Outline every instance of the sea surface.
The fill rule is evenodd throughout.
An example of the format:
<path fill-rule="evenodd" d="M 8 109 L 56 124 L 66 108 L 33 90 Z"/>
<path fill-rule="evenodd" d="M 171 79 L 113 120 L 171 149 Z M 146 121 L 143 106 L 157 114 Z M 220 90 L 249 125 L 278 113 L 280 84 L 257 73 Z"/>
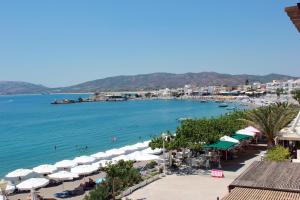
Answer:
<path fill-rule="evenodd" d="M 0 178 L 9 172 L 18 168 L 31 168 L 41 164 L 52 163 L 65 159 L 72 159 L 76 156 L 83 155 L 87 155 L 101 151 L 136 143 L 140 141 L 148 140 L 164 131 L 175 131 L 179 123 L 178 118 L 182 118 L 189 117 L 196 118 L 216 116 L 228 112 L 225 108 L 218 107 L 218 103 L 212 102 L 202 103 L 198 101 L 186 100 L 140 100 L 121 102 L 98 102 L 62 105 L 51 105 L 52 100 L 65 98 L 76 99 L 79 97 L 87 97 L 88 94 L 55 94 L 51 95 L 30 95 L 8 96 L 0 96 Z M 114 136 L 117 140 L 113 141 Z"/>

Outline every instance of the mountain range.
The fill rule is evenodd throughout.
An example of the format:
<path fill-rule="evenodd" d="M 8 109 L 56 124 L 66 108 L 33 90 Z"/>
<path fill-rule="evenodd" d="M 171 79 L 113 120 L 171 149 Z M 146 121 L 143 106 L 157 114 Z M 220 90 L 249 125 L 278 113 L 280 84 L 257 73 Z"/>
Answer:
<path fill-rule="evenodd" d="M 187 84 L 202 86 L 217 85 L 235 85 L 244 84 L 247 79 L 250 82 L 259 82 L 263 83 L 270 82 L 273 80 L 286 80 L 299 78 L 286 75 L 277 74 L 259 75 L 250 75 L 246 74 L 238 75 L 224 74 L 213 72 L 201 72 L 199 73 L 186 73 L 182 74 L 164 73 L 156 73 L 136 75 L 118 76 L 110 77 L 86 82 L 68 87 L 52 88 L 25 82 L 9 81 L 0 81 L 0 94 L 4 95 L 11 94 L 47 93 L 60 93 L 83 92 L 110 91 L 124 91 L 145 90 L 165 88 L 175 88 L 182 87 Z"/>

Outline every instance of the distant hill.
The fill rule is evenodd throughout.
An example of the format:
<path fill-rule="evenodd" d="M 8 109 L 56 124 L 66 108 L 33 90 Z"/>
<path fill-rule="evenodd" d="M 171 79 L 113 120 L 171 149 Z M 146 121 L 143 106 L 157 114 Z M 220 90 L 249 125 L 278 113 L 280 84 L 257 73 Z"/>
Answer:
<path fill-rule="evenodd" d="M 53 92 L 51 93 L 66 92 L 66 93 L 73 92 L 85 92 L 108 91 L 119 91 L 147 89 L 174 88 L 182 87 L 187 84 L 191 84 L 200 86 L 217 85 L 235 85 L 244 84 L 247 79 L 251 82 L 249 83 L 257 81 L 264 83 L 274 80 L 285 80 L 298 78 L 290 76 L 277 74 L 271 74 L 262 76 L 254 75 L 246 75 L 248 74 L 239 75 L 223 74 L 212 72 L 203 72 L 199 73 L 187 73 L 183 74 L 161 73 L 157 73 L 126 76 L 118 76 L 105 78 L 87 82 L 68 87 L 54 88 L 48 88 L 44 86 L 24 82 L 6 81 L 0 81 L 0 94 L 17 94 L 40 93 Z"/>
<path fill-rule="evenodd" d="M 49 88 L 45 87 L 45 86 L 33 84 L 31 83 L 15 81 L 0 81 L 0 95 L 20 94 L 29 94 L 40 93 L 44 93 L 49 91 Z"/>
<path fill-rule="evenodd" d="M 118 76 L 95 80 L 72 86 L 63 88 L 58 88 L 53 91 L 60 92 L 84 92 L 107 91 L 124 91 L 129 90 L 148 89 L 171 88 L 175 88 L 182 87 L 187 84 L 200 85 L 198 86 L 219 85 L 235 85 L 244 84 L 246 79 L 248 79 L 250 83 L 257 81 L 264 83 L 269 82 L 273 80 L 285 80 L 297 78 L 291 76 L 276 74 L 271 74 L 262 76 L 254 75 L 237 75 L 223 74 L 212 72 L 202 72 L 200 73 L 187 73 L 183 74 L 161 73 L 144 74 L 140 75 L 122 76 Z"/>

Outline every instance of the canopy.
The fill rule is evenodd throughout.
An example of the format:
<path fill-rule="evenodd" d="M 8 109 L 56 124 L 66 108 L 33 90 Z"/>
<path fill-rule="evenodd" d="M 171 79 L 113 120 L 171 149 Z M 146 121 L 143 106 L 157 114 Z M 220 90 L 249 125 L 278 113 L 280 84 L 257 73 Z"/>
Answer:
<path fill-rule="evenodd" d="M 239 143 L 239 140 L 236 139 L 225 135 L 226 136 L 221 137 L 220 140 L 220 141 L 224 141 L 236 143 Z"/>
<path fill-rule="evenodd" d="M 143 153 L 156 155 L 161 154 L 163 150 L 158 148 L 152 150 L 150 147 L 142 151 Z"/>
<path fill-rule="evenodd" d="M 140 151 L 135 151 L 137 152 L 134 152 L 128 155 L 128 158 L 131 160 L 142 161 L 154 160 L 158 160 L 162 159 L 158 156 L 144 153 Z"/>
<path fill-rule="evenodd" d="M 121 148 L 120 149 L 120 150 L 124 150 L 125 152 L 126 153 L 127 153 L 138 150 L 138 147 L 137 147 L 133 145 L 128 145 L 126 146 L 125 146 Z"/>
<path fill-rule="evenodd" d="M 101 167 L 105 167 L 112 161 L 108 160 L 102 160 L 96 163 L 99 163 Z"/>
<path fill-rule="evenodd" d="M 16 186 L 19 190 L 28 190 L 40 188 L 45 186 L 49 184 L 49 180 L 45 178 L 31 178 L 22 182 Z"/>
<path fill-rule="evenodd" d="M 7 184 L 5 191 L 7 194 L 13 193 L 16 188 L 15 186 L 11 184 Z"/>
<path fill-rule="evenodd" d="M 131 145 L 137 149 L 144 149 L 148 147 L 148 143 L 140 142 L 142 143 L 137 143 L 133 145 Z"/>
<path fill-rule="evenodd" d="M 71 168 L 77 166 L 77 163 L 72 160 L 62 160 L 64 161 L 57 162 L 55 165 L 55 167 L 60 168 Z"/>
<path fill-rule="evenodd" d="M 244 129 L 244 130 L 256 133 L 260 133 L 260 131 L 254 127 L 252 126 L 248 126 L 248 127 Z"/>
<path fill-rule="evenodd" d="M 85 175 L 90 174 L 98 170 L 98 167 L 94 165 L 80 165 L 78 166 L 77 166 L 73 168 L 71 168 L 71 172 L 79 175 Z"/>
<path fill-rule="evenodd" d="M 218 142 L 208 145 L 205 146 L 205 148 L 210 148 L 220 150 L 228 150 L 232 148 L 237 144 L 233 142 L 223 141 L 218 141 Z"/>
<path fill-rule="evenodd" d="M 56 171 L 57 169 L 57 167 L 53 165 L 45 164 L 43 165 L 41 165 L 37 167 L 33 168 L 33 171 L 39 174 L 50 174 Z"/>
<path fill-rule="evenodd" d="M 89 164 L 95 161 L 96 159 L 94 157 L 88 156 L 79 156 L 81 157 L 76 157 L 73 161 L 77 163 L 78 164 Z"/>
<path fill-rule="evenodd" d="M 72 179 L 80 177 L 78 175 L 78 174 L 66 171 L 59 171 L 61 172 L 57 172 L 53 174 L 48 175 L 49 178 L 51 179 L 64 181 L 65 180 L 74 180 Z"/>
<path fill-rule="evenodd" d="M 91 157 L 93 157 L 97 159 L 100 159 L 108 157 L 107 156 L 107 154 L 103 152 L 97 152 L 99 153 L 92 154 Z"/>
<path fill-rule="evenodd" d="M 105 152 L 107 156 L 107 157 L 111 157 L 120 155 L 125 154 L 125 151 L 121 149 L 111 149 Z"/>
<path fill-rule="evenodd" d="M 256 134 L 254 132 L 248 131 L 244 129 L 240 129 L 242 130 L 239 130 L 235 133 L 238 134 L 246 135 L 254 137 Z"/>
<path fill-rule="evenodd" d="M 112 158 L 112 161 L 117 161 L 122 160 L 127 161 L 131 159 L 126 155 L 122 155 Z"/>
<path fill-rule="evenodd" d="M 231 136 L 233 138 L 240 141 L 241 141 L 247 140 L 253 137 L 249 135 L 237 134 L 235 134 Z"/>
<path fill-rule="evenodd" d="M 19 178 L 19 177 L 21 178 L 29 175 L 33 173 L 33 171 L 29 169 L 18 169 L 14 171 L 9 173 L 4 177 L 9 178 Z"/>

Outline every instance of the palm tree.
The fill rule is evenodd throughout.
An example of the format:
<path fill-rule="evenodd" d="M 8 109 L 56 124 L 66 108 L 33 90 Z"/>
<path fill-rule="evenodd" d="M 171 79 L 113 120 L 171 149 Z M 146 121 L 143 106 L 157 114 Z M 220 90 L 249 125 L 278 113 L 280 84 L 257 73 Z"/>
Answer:
<path fill-rule="evenodd" d="M 274 139 L 282 128 L 286 127 L 295 117 L 297 114 L 298 108 L 292 105 L 285 103 L 278 103 L 268 106 L 264 106 L 248 112 L 242 120 L 243 121 L 261 131 L 261 133 L 267 137 L 268 141 L 268 147 L 272 147 L 275 143 Z"/>

